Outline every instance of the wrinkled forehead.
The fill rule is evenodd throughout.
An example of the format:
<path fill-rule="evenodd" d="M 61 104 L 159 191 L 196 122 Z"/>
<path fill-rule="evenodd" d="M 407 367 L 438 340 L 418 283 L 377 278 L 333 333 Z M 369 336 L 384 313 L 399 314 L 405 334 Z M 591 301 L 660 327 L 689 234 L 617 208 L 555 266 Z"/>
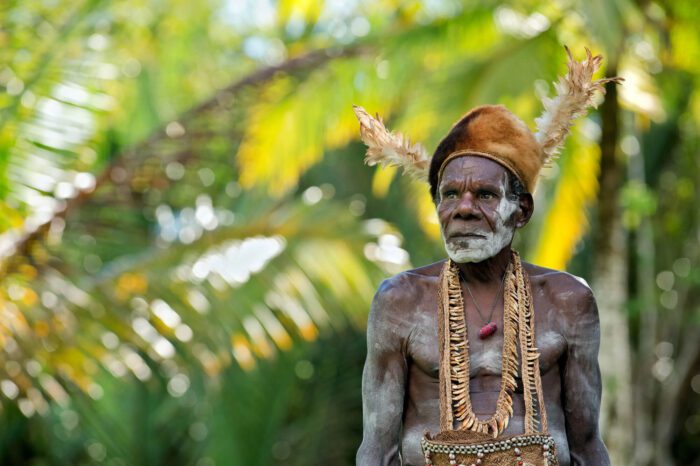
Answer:
<path fill-rule="evenodd" d="M 508 170 L 497 162 L 487 158 L 475 155 L 464 155 L 448 161 L 442 171 L 438 186 L 453 182 L 475 181 L 492 184 L 506 188 L 508 181 Z"/>

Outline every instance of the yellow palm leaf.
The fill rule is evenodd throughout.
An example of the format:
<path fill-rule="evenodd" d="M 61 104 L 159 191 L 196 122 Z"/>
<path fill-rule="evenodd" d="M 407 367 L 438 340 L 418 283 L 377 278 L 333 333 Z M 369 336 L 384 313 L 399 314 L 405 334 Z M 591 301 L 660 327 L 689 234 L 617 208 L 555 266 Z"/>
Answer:
<path fill-rule="evenodd" d="M 295 187 L 300 175 L 322 158 L 325 150 L 344 146 L 359 134 L 357 122 L 351 109 L 355 99 L 359 98 L 353 82 L 359 73 L 371 80 L 362 93 L 362 102 L 370 108 L 381 108 L 385 111 L 390 111 L 396 90 L 391 91 L 388 83 L 380 83 L 360 60 L 332 63 L 327 69 L 318 71 L 295 88 L 290 77 L 281 77 L 264 91 L 258 103 L 251 112 L 247 129 L 237 155 L 237 161 L 240 171 L 240 184 L 247 189 L 257 185 L 265 187 L 272 196 L 279 197 Z M 327 84 L 334 81 L 333 87 Z"/>
<path fill-rule="evenodd" d="M 372 194 L 378 198 L 382 198 L 386 196 L 393 180 L 397 172 L 397 167 L 393 166 L 384 167 L 378 166 L 372 179 Z"/>
<path fill-rule="evenodd" d="M 588 228 L 586 208 L 595 198 L 598 190 L 597 177 L 599 169 L 600 150 L 598 146 L 583 137 L 580 128 L 585 125 L 580 124 L 573 132 L 568 145 L 568 156 L 561 158 L 561 172 L 534 251 L 533 260 L 536 264 L 556 269 L 563 270 L 573 255 L 576 245 Z"/>
<path fill-rule="evenodd" d="M 306 23 L 315 23 L 319 16 L 325 3 L 314 0 L 281 0 L 278 5 L 278 12 L 280 23 L 286 23 L 293 18 L 303 19 Z"/>

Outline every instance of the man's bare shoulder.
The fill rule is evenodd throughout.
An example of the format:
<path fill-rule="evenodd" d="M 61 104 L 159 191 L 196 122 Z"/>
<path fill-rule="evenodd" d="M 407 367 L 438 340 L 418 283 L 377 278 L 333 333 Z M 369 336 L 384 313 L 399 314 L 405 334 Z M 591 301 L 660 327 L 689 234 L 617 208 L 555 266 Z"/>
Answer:
<path fill-rule="evenodd" d="M 402 272 L 402 274 L 406 274 L 407 276 L 414 277 L 414 279 L 429 278 L 438 278 L 446 261 L 446 258 L 437 262 L 427 265 Z"/>
<path fill-rule="evenodd" d="M 404 296 L 410 299 L 414 293 L 422 291 L 422 286 L 433 284 L 439 276 L 445 261 L 443 260 L 438 262 L 424 266 L 404 271 L 386 279 L 382 282 L 377 292 L 376 297 L 389 298 L 397 298 Z"/>
<path fill-rule="evenodd" d="M 416 313 L 424 309 L 420 304 L 426 297 L 426 293 L 435 290 L 443 261 L 434 264 L 405 271 L 384 280 L 379 287 L 374 297 L 368 320 L 368 342 L 370 349 L 379 351 L 389 349 L 396 352 L 400 348 L 405 352 L 405 345 L 412 331 L 420 320 L 416 318 Z"/>
<path fill-rule="evenodd" d="M 424 266 L 404 271 L 386 279 L 381 283 L 375 295 L 373 302 L 373 309 L 380 308 L 386 311 L 403 312 L 413 307 L 405 304 L 416 304 L 429 288 L 435 287 L 445 260 L 438 262 Z"/>
<path fill-rule="evenodd" d="M 592 291 L 585 279 L 566 272 L 539 266 L 534 264 L 523 262 L 525 269 L 529 276 L 533 290 L 542 290 L 553 304 L 563 310 L 571 309 L 579 312 L 590 308 L 594 300 Z"/>

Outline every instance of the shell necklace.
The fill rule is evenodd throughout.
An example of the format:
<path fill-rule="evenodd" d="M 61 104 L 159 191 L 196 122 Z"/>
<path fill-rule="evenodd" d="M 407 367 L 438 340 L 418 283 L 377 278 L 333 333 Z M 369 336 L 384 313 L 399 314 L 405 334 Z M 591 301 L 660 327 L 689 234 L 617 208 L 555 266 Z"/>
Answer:
<path fill-rule="evenodd" d="M 465 429 L 496 437 L 504 431 L 513 413 L 512 394 L 515 390 L 519 366 L 518 349 L 522 355 L 520 376 L 523 382 L 525 406 L 525 433 L 534 432 L 539 421 L 545 431 L 547 427 L 546 414 L 542 409 L 541 419 L 536 419 L 536 408 L 544 406 L 539 371 L 539 360 L 534 338 L 533 309 L 528 280 L 517 252 L 512 251 L 512 258 L 504 276 L 504 336 L 502 358 L 501 384 L 494 414 L 487 419 L 480 420 L 473 411 L 470 396 L 470 361 L 464 303 L 458 265 L 449 259 L 442 270 L 439 300 L 440 352 L 440 372 L 449 376 L 440 376 L 440 407 L 440 422 L 442 430 L 451 430 L 455 421 L 458 429 Z"/>

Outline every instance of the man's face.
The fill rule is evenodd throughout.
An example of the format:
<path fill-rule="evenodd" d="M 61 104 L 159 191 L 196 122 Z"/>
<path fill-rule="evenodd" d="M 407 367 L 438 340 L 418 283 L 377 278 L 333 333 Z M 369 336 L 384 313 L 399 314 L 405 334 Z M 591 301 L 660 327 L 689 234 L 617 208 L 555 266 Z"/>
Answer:
<path fill-rule="evenodd" d="M 508 173 L 504 167 L 489 159 L 476 156 L 462 156 L 450 161 L 444 170 L 438 189 L 439 201 L 437 208 L 443 238 L 448 256 L 456 263 L 479 262 L 494 256 L 512 241 L 516 227 L 519 204 L 517 200 L 509 199 Z"/>

